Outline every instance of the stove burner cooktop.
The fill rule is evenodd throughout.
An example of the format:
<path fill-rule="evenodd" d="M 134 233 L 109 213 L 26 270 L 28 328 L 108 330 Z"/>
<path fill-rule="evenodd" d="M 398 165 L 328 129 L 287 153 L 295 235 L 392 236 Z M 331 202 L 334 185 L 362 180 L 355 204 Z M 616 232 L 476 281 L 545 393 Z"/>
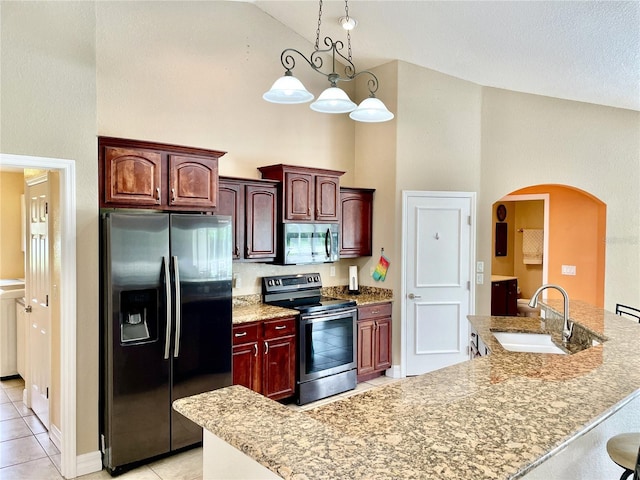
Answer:
<path fill-rule="evenodd" d="M 303 274 L 267 277 L 263 277 L 262 282 L 263 299 L 264 303 L 298 310 L 303 313 L 321 312 L 355 306 L 355 300 L 338 299 L 321 295 L 321 279 L 319 273 Z"/>

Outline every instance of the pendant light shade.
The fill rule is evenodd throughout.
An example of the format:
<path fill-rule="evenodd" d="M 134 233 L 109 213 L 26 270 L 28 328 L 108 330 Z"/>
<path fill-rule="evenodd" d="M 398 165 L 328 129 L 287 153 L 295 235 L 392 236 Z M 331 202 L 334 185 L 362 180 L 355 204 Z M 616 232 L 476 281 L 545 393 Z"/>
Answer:
<path fill-rule="evenodd" d="M 381 122 L 388 121 L 394 118 L 394 114 L 387 109 L 383 102 L 375 97 L 369 97 L 362 101 L 358 107 L 349 114 L 350 118 L 356 121 L 373 123 L 376 122 Z"/>
<path fill-rule="evenodd" d="M 311 104 L 310 108 L 315 111 L 325 113 L 345 113 L 352 112 L 357 106 L 348 96 L 343 90 L 337 87 L 329 87 L 323 91 L 316 101 Z"/>
<path fill-rule="evenodd" d="M 290 71 L 287 71 L 284 76 L 280 77 L 275 81 L 270 90 L 263 94 L 263 99 L 272 103 L 285 104 L 296 104 L 310 102 L 314 97 L 304 86 L 300 81 L 292 75 Z"/>

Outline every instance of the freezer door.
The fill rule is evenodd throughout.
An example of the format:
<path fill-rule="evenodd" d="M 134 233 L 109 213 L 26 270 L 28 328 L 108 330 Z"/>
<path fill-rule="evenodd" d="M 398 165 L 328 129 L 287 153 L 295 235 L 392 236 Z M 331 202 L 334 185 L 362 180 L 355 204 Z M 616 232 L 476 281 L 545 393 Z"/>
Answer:
<path fill-rule="evenodd" d="M 103 429 L 105 444 L 104 464 L 111 471 L 118 473 L 120 466 L 168 452 L 170 448 L 170 397 L 169 356 L 165 359 L 167 332 L 166 278 L 169 255 L 169 216 L 160 214 L 131 214 L 109 213 L 103 217 L 103 241 L 101 247 L 103 262 L 102 290 L 103 294 L 102 339 L 102 387 Z"/>
<path fill-rule="evenodd" d="M 231 289 L 232 263 L 231 218 L 224 216 L 201 216 L 176 214 L 171 216 L 171 244 L 172 266 L 178 285 L 176 291 L 176 310 L 172 373 L 172 400 L 232 385 L 231 366 L 232 352 Z M 201 441 L 202 429 L 177 412 L 172 411 L 172 450 L 178 449 Z"/>

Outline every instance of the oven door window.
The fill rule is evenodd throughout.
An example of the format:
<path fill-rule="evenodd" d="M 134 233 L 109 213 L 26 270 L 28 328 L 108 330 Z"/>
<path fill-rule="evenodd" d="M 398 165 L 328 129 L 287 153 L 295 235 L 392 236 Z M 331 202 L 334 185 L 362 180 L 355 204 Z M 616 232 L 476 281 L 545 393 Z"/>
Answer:
<path fill-rule="evenodd" d="M 310 379 L 346 370 L 354 366 L 354 319 L 352 315 L 313 321 L 304 324 L 304 346 L 303 350 L 304 360 L 303 370 L 305 378 Z"/>

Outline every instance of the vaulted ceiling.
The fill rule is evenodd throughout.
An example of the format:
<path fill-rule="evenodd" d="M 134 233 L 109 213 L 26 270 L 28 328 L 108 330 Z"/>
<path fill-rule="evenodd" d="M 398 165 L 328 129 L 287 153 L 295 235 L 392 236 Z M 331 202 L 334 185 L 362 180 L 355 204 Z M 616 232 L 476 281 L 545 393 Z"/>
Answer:
<path fill-rule="evenodd" d="M 393 60 L 401 60 L 486 86 L 629 109 L 640 111 L 640 1 L 414 1 L 392 0 L 380 1 L 352 0 L 348 3 L 350 16 L 359 22 L 351 37 L 353 60 L 358 70 L 368 69 Z M 319 3 L 311 0 L 284 1 L 255 0 L 253 4 L 309 41 L 315 43 Z M 321 42 L 326 35 L 346 42 L 345 31 L 341 29 L 338 19 L 345 15 L 344 1 L 324 0 L 322 8 Z M 290 46 L 282 44 L 280 51 Z M 274 62 L 279 62 L 279 56 L 274 56 Z"/>

